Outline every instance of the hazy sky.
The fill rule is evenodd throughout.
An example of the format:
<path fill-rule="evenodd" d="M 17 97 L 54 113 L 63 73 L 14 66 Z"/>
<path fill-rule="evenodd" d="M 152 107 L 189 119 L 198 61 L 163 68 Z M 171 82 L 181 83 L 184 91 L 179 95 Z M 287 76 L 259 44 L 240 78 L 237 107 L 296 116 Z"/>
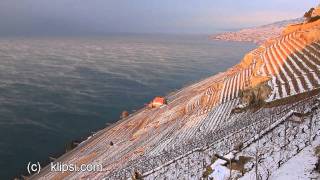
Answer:
<path fill-rule="evenodd" d="M 117 33 L 121 32 L 144 33 L 209 33 L 221 30 L 258 25 L 281 20 L 299 17 L 307 10 L 318 3 L 318 0 L 215 0 L 0 0 L 0 35 L 31 34 L 66 34 L 99 33 Z"/>

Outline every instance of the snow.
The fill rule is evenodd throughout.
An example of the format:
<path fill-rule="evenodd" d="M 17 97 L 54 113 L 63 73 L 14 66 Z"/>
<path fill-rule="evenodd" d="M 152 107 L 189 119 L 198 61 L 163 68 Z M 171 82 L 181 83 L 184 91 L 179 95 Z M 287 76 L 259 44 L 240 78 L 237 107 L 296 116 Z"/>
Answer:
<path fill-rule="evenodd" d="M 312 178 L 319 178 L 319 174 L 312 174 L 312 171 L 315 167 L 316 161 L 317 163 L 317 158 L 314 154 L 314 148 L 318 145 L 320 144 L 320 138 L 317 138 L 317 140 L 313 142 L 312 146 L 309 146 L 304 149 L 298 154 L 287 162 L 273 173 L 270 178 L 272 180 L 288 180 L 286 179 L 295 180 L 308 180 Z"/>
<path fill-rule="evenodd" d="M 209 178 L 213 178 L 215 180 L 225 180 L 229 178 L 230 171 L 229 170 L 229 169 L 224 166 L 220 165 L 216 165 L 218 166 L 215 166 L 215 168 L 212 174 L 209 175 Z"/>
<path fill-rule="evenodd" d="M 224 160 L 220 159 L 217 159 L 211 166 L 211 167 L 213 171 L 209 176 L 215 180 L 224 180 L 228 179 L 230 174 L 230 170 L 226 167 L 222 165 L 228 163 Z M 234 158 L 234 154 L 232 153 L 230 153 L 224 156 L 224 157 L 228 159 L 230 159 Z"/>
<path fill-rule="evenodd" d="M 248 106 L 245 104 L 240 104 L 236 106 L 238 107 L 236 108 L 244 108 Z"/>

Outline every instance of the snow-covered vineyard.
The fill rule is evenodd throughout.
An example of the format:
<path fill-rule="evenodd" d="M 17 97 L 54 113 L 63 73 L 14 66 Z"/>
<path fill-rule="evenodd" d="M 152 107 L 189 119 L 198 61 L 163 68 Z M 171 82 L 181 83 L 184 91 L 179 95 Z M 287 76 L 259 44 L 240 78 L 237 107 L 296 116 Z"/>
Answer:
<path fill-rule="evenodd" d="M 102 164 L 104 170 L 100 172 L 50 172 L 47 167 L 39 174 L 31 177 L 37 179 L 61 179 L 65 178 L 78 179 L 126 179 L 131 177 L 149 179 L 195 179 L 215 177 L 217 179 L 231 175 L 233 178 L 254 179 L 258 177 L 265 180 L 271 177 L 272 173 L 318 138 L 320 126 L 320 40 L 320 20 L 313 22 L 299 25 L 280 37 L 268 41 L 248 54 L 241 63 L 224 72 L 187 87 L 166 97 L 168 103 L 158 108 L 145 108 L 109 127 L 98 132 L 92 137 L 67 154 L 56 160 L 60 162 L 78 164 L 86 164 L 91 163 Z M 231 162 L 231 174 L 226 167 L 220 164 L 226 164 L 228 158 Z M 246 163 L 240 162 L 241 158 L 246 159 Z M 232 168 L 233 162 L 237 168 Z M 208 166 L 212 172 L 208 173 Z"/>
<path fill-rule="evenodd" d="M 134 161 L 130 162 L 128 166 L 120 171 L 116 171 L 105 178 L 116 179 L 132 175 L 133 169 L 139 172 L 145 172 L 141 175 L 146 179 L 162 179 L 166 178 L 173 179 L 200 179 L 203 175 L 204 169 L 213 162 L 211 161 L 215 154 L 223 155 L 232 152 L 234 156 L 242 156 L 253 157 L 251 161 L 245 167 L 249 174 L 242 178 L 247 178 L 252 176 L 251 174 L 255 165 L 255 155 L 259 152 L 259 177 L 266 179 L 270 176 L 272 171 L 279 168 L 285 162 L 298 153 L 320 135 L 320 102 L 319 98 L 311 98 L 289 105 L 272 108 L 267 108 L 253 113 L 247 116 L 245 115 L 241 122 L 237 121 L 230 121 L 214 133 L 205 135 L 194 139 L 190 144 L 185 144 L 183 148 L 176 148 L 153 157 L 147 157 Z M 241 177 L 238 171 L 233 171 L 234 178 Z M 243 145 L 241 151 L 235 149 L 239 144 Z M 238 127 L 244 127 L 239 129 Z"/>
<path fill-rule="evenodd" d="M 319 77 L 320 61 L 319 56 L 320 58 L 320 46 L 319 42 L 315 42 L 311 44 L 307 44 L 303 39 L 301 39 L 297 33 L 293 33 L 283 37 L 277 42 L 273 44 L 262 54 L 265 64 L 262 70 L 262 75 L 272 75 L 272 80 L 273 92 L 269 100 L 279 99 L 290 96 L 300 93 L 309 91 L 319 87 L 320 82 Z"/>

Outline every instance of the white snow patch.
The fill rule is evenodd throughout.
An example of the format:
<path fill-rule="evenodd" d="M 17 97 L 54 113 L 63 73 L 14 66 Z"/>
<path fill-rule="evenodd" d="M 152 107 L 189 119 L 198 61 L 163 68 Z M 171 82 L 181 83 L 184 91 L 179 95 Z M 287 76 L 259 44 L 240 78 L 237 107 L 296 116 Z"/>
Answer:
<path fill-rule="evenodd" d="M 220 165 L 216 165 L 214 169 L 212 174 L 209 175 L 209 178 L 213 178 L 215 180 L 225 180 L 229 178 L 230 171 L 227 167 Z"/>
<path fill-rule="evenodd" d="M 312 146 L 309 146 L 304 149 L 298 154 L 285 163 L 271 175 L 270 179 L 273 180 L 283 180 L 287 179 L 294 180 L 308 180 L 312 178 L 320 178 L 319 174 L 312 174 L 312 172 L 315 167 L 316 161 L 317 163 L 317 158 L 314 154 L 314 148 L 318 145 L 320 144 L 320 138 L 316 138 L 318 139 L 312 143 Z"/>
<path fill-rule="evenodd" d="M 240 104 L 235 107 L 239 108 L 244 108 L 248 106 L 249 105 L 242 103 L 244 104 Z"/>
<path fill-rule="evenodd" d="M 226 167 L 222 165 L 228 162 L 224 161 L 226 160 L 218 159 L 211 165 L 211 167 L 213 171 L 209 176 L 210 179 L 210 177 L 213 178 L 215 180 L 225 180 L 229 179 L 230 171 L 231 170 Z M 228 159 L 230 159 L 234 158 L 234 154 L 232 153 L 230 153 L 224 156 L 224 157 Z"/>

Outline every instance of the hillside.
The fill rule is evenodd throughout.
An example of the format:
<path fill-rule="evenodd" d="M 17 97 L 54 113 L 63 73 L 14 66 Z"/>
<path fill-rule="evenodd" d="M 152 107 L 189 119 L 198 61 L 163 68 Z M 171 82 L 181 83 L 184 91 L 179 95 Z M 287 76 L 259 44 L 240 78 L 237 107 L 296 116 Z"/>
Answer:
<path fill-rule="evenodd" d="M 157 108 L 145 108 L 109 127 L 100 131 L 70 152 L 59 158 L 55 162 L 79 164 L 97 163 L 103 166 L 103 172 L 52 172 L 48 166 L 38 174 L 34 175 L 31 179 L 61 179 L 65 178 L 76 179 L 124 179 L 128 178 L 137 179 L 196 179 L 212 177 L 219 179 L 226 179 L 231 174 L 232 178 L 252 179 L 256 178 L 267 179 L 276 172 L 306 147 L 313 149 L 320 144 L 318 142 L 320 131 L 320 20 L 316 19 L 312 21 L 304 22 L 286 27 L 279 36 L 267 40 L 256 49 L 248 53 L 239 64 L 222 73 L 213 76 L 173 93 L 166 97 L 168 104 Z M 312 170 L 306 176 L 318 176 L 317 172 Z M 320 14 L 313 14 L 317 18 Z M 308 165 L 314 167 L 315 163 Z M 307 162 L 301 162 L 302 166 Z"/>
<path fill-rule="evenodd" d="M 242 29 L 236 32 L 228 32 L 217 34 L 211 35 L 209 38 L 213 40 L 234 41 L 254 42 L 255 43 L 260 44 L 267 40 L 268 39 L 273 38 L 279 36 L 285 27 L 291 24 L 294 24 L 302 22 L 304 20 L 301 18 L 296 18 L 298 19 L 287 20 L 281 21 L 266 25 L 250 28 Z"/>

